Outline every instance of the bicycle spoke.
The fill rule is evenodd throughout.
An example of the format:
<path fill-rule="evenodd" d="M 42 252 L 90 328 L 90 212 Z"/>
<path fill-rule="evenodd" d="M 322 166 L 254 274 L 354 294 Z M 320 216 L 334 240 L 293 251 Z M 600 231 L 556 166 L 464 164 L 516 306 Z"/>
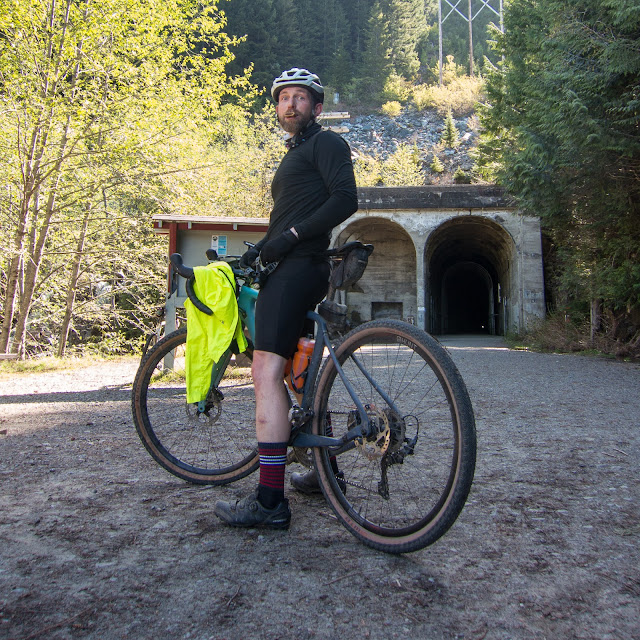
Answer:
<path fill-rule="evenodd" d="M 339 517 L 348 528 L 351 521 L 358 524 L 353 533 L 374 547 L 387 549 L 393 546 L 392 537 L 404 538 L 397 548 L 424 546 L 433 523 L 441 520 L 440 528 L 449 526 L 457 514 L 442 516 L 442 510 L 454 488 L 454 478 L 460 461 L 458 411 L 454 410 L 454 403 L 469 403 L 463 386 L 458 391 L 460 398 L 451 396 L 449 384 L 445 384 L 441 366 L 432 358 L 430 349 L 440 349 L 439 357 L 448 358 L 439 345 L 424 347 L 424 333 L 413 329 L 407 332 L 405 323 L 378 320 L 353 331 L 338 348 L 337 353 L 347 378 L 367 411 L 370 424 L 375 431 L 367 440 L 340 454 L 337 460 L 347 486 L 346 495 L 336 491 L 337 483 L 327 497 Z M 356 415 L 354 402 L 330 362 L 320 382 L 319 411 L 331 413 L 334 437 L 342 437 L 352 427 Z M 470 438 L 466 461 L 472 453 L 475 460 L 475 442 L 472 413 L 466 412 L 465 437 Z M 467 473 L 463 478 L 462 492 L 468 491 L 472 476 Z M 319 453 L 319 465 L 328 465 L 328 455 Z M 459 511 L 464 500 L 458 499 L 454 507 Z M 374 380 L 380 391 L 367 378 Z M 394 403 L 392 408 L 385 398 Z"/>
<path fill-rule="evenodd" d="M 198 414 L 196 405 L 187 405 L 184 369 L 184 342 L 187 334 L 182 330 L 160 341 L 144 359 L 134 384 L 133 404 L 136 427 L 145 446 L 154 458 L 171 473 L 193 482 L 219 484 L 239 478 L 257 468 L 254 421 L 255 409 L 255 398 L 249 367 L 240 367 L 230 362 L 219 385 L 221 396 L 207 402 L 206 414 Z M 172 356 L 173 366 L 171 370 L 163 370 L 159 375 L 155 374 L 157 364 L 168 357 Z"/>

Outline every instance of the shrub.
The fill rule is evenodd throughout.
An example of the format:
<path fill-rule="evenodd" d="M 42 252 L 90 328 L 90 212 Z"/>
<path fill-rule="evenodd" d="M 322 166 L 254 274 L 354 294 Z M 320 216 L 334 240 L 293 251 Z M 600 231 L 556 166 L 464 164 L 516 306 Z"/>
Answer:
<path fill-rule="evenodd" d="M 420 156 L 416 147 L 404 144 L 401 144 L 396 151 L 383 162 L 382 167 L 382 181 L 385 186 L 419 186 L 424 184 L 424 177 L 421 170 Z"/>
<path fill-rule="evenodd" d="M 466 67 L 455 62 L 453 55 L 448 55 L 443 63 L 443 70 L 442 74 L 443 78 L 443 85 L 447 85 L 452 83 L 457 79 L 466 76 Z M 439 82 L 439 62 L 436 62 L 431 69 L 434 78 Z"/>
<path fill-rule="evenodd" d="M 410 99 L 412 91 L 410 83 L 401 76 L 392 73 L 387 79 L 383 87 L 382 94 L 382 99 L 389 101 L 397 101 L 402 103 L 406 102 Z"/>
<path fill-rule="evenodd" d="M 439 113 L 444 114 L 451 111 L 457 116 L 465 115 L 473 111 L 482 94 L 483 82 L 481 78 L 475 77 L 464 76 L 455 78 L 448 84 L 430 86 L 424 85 L 419 85 L 414 88 L 412 94 L 412 100 L 418 110 L 423 110 L 431 108 L 435 108 Z"/>
<path fill-rule="evenodd" d="M 442 173 L 445 169 L 443 164 L 436 153 L 434 153 L 433 158 L 433 159 L 430 165 L 430 169 L 435 173 Z"/>
<path fill-rule="evenodd" d="M 374 78 L 366 77 L 356 78 L 344 89 L 344 94 L 348 102 L 354 104 L 360 102 L 366 105 L 374 103 L 379 99 L 380 91 L 379 82 Z"/>
<path fill-rule="evenodd" d="M 431 91 L 431 87 L 425 84 L 417 85 L 413 88 L 411 99 L 417 109 L 421 111 L 425 110 L 434 106 L 433 97 Z"/>
<path fill-rule="evenodd" d="M 382 163 L 377 157 L 367 156 L 357 156 L 354 163 L 354 170 L 357 187 L 369 187 L 382 185 Z"/>
<path fill-rule="evenodd" d="M 390 101 L 382 105 L 382 110 L 384 114 L 388 116 L 393 118 L 399 116 L 402 111 L 402 107 L 400 103 L 396 101 Z"/>
<path fill-rule="evenodd" d="M 450 148 L 455 148 L 459 143 L 459 133 L 452 116 L 451 110 L 449 111 L 444 123 L 444 131 L 440 141 L 447 147 Z"/>
<path fill-rule="evenodd" d="M 461 167 L 458 167 L 454 173 L 453 179 L 456 184 L 471 184 L 471 176 L 466 173 Z"/>

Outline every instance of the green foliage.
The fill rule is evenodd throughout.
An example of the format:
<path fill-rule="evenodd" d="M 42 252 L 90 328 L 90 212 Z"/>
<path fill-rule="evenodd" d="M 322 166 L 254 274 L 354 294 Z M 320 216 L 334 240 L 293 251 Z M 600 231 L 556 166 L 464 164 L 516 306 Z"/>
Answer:
<path fill-rule="evenodd" d="M 382 185 L 382 162 L 379 158 L 371 156 L 365 156 L 364 155 L 356 157 L 354 164 L 354 171 L 357 187 L 373 187 Z"/>
<path fill-rule="evenodd" d="M 471 176 L 464 171 L 461 167 L 458 167 L 454 173 L 453 177 L 454 183 L 459 184 L 470 184 L 472 181 Z"/>
<path fill-rule="evenodd" d="M 509 3 L 505 18 L 506 34 L 495 33 L 497 51 L 506 61 L 487 73 L 487 99 L 480 115 L 484 129 L 478 166 L 485 176 L 498 178 L 517 197 L 523 209 L 542 216 L 543 223 L 558 250 L 559 261 L 554 295 L 556 302 L 574 299 L 585 314 L 591 300 L 599 300 L 619 318 L 632 318 L 640 305 L 640 274 L 637 267 L 640 257 L 640 139 L 637 132 L 640 125 L 640 14 L 634 1 L 590 3 L 586 1 L 552 0 L 542 3 L 529 0 Z"/>
<path fill-rule="evenodd" d="M 430 169 L 435 173 L 440 173 L 444 172 L 445 168 L 442 162 L 438 156 L 436 152 L 434 152 L 432 161 L 430 165 Z"/>
<path fill-rule="evenodd" d="M 459 143 L 459 132 L 455 124 L 451 111 L 449 111 L 445 120 L 443 133 L 440 141 L 448 148 L 455 148 Z"/>
<path fill-rule="evenodd" d="M 352 101 L 378 105 L 389 100 L 407 101 L 407 96 L 382 95 L 386 81 L 394 75 L 410 84 L 438 82 L 438 72 L 432 72 L 438 58 L 437 2 L 433 0 L 358 0 L 354 3 L 343 0 L 323 0 L 320 4 L 307 0 L 233 0 L 221 4 L 228 20 L 226 31 L 242 39 L 233 46 L 235 58 L 229 62 L 228 69 L 231 74 L 241 75 L 248 67 L 253 69 L 253 81 L 268 92 L 274 77 L 283 70 L 295 66 L 308 68 L 319 74 L 323 82 L 336 88 L 343 96 L 352 95 Z M 463 19 L 454 12 L 444 24 L 444 53 L 466 64 L 456 66 L 464 73 L 468 68 L 468 29 Z M 482 0 L 473 0 L 475 67 L 488 54 L 487 24 L 497 17 L 485 7 Z M 458 107 L 451 104 L 456 114 Z"/>
<path fill-rule="evenodd" d="M 422 110 L 434 108 L 443 115 L 450 111 L 458 117 L 473 112 L 478 102 L 482 98 L 484 82 L 480 76 L 468 76 L 464 74 L 463 68 L 456 65 L 451 56 L 445 66 L 442 85 L 435 84 L 431 85 L 424 84 L 413 87 L 412 94 L 412 100 L 418 110 Z"/>
<path fill-rule="evenodd" d="M 399 102 L 395 101 L 391 101 L 386 103 L 382 105 L 382 112 L 386 115 L 390 117 L 396 117 L 400 115 L 402 111 L 402 106 Z"/>
<path fill-rule="evenodd" d="M 418 54 L 418 44 L 426 28 L 425 14 L 424 10 L 425 6 L 424 0 L 386 0 L 381 6 L 389 19 L 388 26 L 388 40 L 391 49 L 390 58 L 392 66 L 396 73 L 408 80 L 413 80 L 417 75 L 420 65 Z"/>
<path fill-rule="evenodd" d="M 382 91 L 382 99 L 390 101 L 396 101 L 400 103 L 406 103 L 411 94 L 411 87 L 410 83 L 398 74 L 391 73 L 385 82 Z"/>
<path fill-rule="evenodd" d="M 356 182 L 359 187 L 383 186 L 418 186 L 424 184 L 424 178 L 422 173 L 420 155 L 418 149 L 413 145 L 401 144 L 394 153 L 384 160 L 374 156 L 358 156 L 355 161 L 354 168 Z"/>
<path fill-rule="evenodd" d="M 213 148 L 212 140 L 220 140 L 214 129 L 207 138 L 207 126 L 223 116 L 237 133 L 241 119 L 220 108 L 225 103 L 236 103 L 236 111 L 253 101 L 255 95 L 245 73 L 232 78 L 225 72 L 235 41 L 222 31 L 223 19 L 214 0 L 194 5 L 190 0 L 168 0 L 160 4 L 147 0 L 104 0 L 100 3 L 0 0 L 1 32 L 11 46 L 0 48 L 2 91 L 0 117 L 0 172 L 3 182 L 0 204 L 3 255 L 0 282 L 3 318 L 0 349 L 5 351 L 11 335 L 15 352 L 46 351 L 69 342 L 103 341 L 106 335 L 115 346 L 136 339 L 152 321 L 151 306 L 160 301 L 166 270 L 162 246 L 152 236 L 149 214 L 155 211 L 173 210 L 180 201 L 200 192 L 196 168 L 203 162 L 202 148 Z"/>
<path fill-rule="evenodd" d="M 414 146 L 405 144 L 401 144 L 394 153 L 389 156 L 382 164 L 381 181 L 384 186 L 419 186 L 424 183 L 424 179 L 421 169 L 421 163 L 418 149 Z"/>

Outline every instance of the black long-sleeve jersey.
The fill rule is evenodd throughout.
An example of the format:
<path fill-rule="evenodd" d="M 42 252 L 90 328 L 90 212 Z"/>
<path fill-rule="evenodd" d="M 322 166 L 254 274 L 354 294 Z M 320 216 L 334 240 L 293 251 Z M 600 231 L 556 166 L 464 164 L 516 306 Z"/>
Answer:
<path fill-rule="evenodd" d="M 345 140 L 333 132 L 321 129 L 320 125 L 314 123 L 298 136 L 296 141 L 283 158 L 276 172 L 271 187 L 274 204 L 270 217 L 269 231 L 259 246 L 294 226 L 301 241 L 291 251 L 291 256 L 308 256 L 321 254 L 329 245 L 331 230 L 355 212 L 358 207 L 356 186 L 350 150 Z"/>

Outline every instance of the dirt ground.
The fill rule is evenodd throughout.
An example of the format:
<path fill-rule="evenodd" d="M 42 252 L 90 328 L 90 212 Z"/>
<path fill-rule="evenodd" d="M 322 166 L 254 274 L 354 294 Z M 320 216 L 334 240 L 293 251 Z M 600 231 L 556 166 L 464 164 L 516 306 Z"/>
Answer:
<path fill-rule="evenodd" d="M 211 513 L 215 499 L 237 497 L 255 485 L 256 476 L 224 488 L 192 487 L 172 477 L 154 463 L 137 438 L 130 412 L 130 387 L 138 362 L 131 360 L 54 373 L 5 376 L 0 380 L 0 639 L 191 639 L 198 640 L 414 638 L 435 639 L 640 639 L 640 366 L 601 358 L 509 351 L 498 341 L 458 339 L 446 342 L 467 383 L 476 413 L 479 449 L 475 482 L 468 503 L 453 528 L 433 546 L 407 556 L 390 556 L 366 548 L 341 527 L 321 498 L 309 499 L 289 493 L 294 515 L 289 532 L 236 531 L 223 527 Z"/>

